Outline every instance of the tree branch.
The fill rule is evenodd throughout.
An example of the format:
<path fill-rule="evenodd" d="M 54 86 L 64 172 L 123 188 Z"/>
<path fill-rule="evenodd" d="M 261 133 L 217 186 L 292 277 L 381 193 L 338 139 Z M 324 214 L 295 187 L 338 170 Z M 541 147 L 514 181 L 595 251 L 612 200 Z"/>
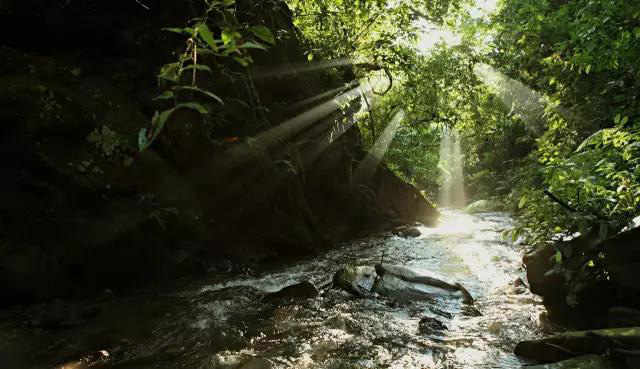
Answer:
<path fill-rule="evenodd" d="M 390 91 L 393 86 L 393 77 L 388 67 L 383 67 L 383 69 L 385 72 L 385 73 L 389 80 L 389 84 L 384 92 L 380 93 L 374 90 L 376 89 L 372 86 L 372 92 L 377 95 L 382 96 L 383 96 Z"/>

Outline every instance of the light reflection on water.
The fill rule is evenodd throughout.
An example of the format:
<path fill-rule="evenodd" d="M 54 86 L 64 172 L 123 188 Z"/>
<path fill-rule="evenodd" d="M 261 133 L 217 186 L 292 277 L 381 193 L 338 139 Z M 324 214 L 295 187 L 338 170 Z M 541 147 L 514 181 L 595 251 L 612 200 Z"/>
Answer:
<path fill-rule="evenodd" d="M 386 234 L 346 244 L 316 258 L 249 277 L 215 276 L 164 292 L 113 301 L 103 306 L 103 312 L 95 322 L 60 332 L 14 340 L 12 344 L 26 351 L 44 352 L 52 342 L 62 342 L 47 362 L 59 364 L 82 358 L 93 350 L 106 349 L 112 354 L 106 365 L 110 368 L 184 368 L 213 369 L 250 367 L 264 368 L 267 361 L 275 368 L 517 368 L 523 363 L 511 353 L 518 340 L 538 336 L 545 327 L 538 319 L 544 310 L 538 299 L 522 287 L 516 287 L 513 281 L 525 275 L 521 265 L 521 248 L 501 239 L 500 232 L 511 226 L 510 217 L 497 213 L 471 215 L 444 209 L 442 223 L 436 228 L 419 227 L 422 234 L 418 239 L 405 239 Z M 461 283 L 471 292 L 482 317 L 463 313 L 463 306 L 457 299 L 438 298 L 434 301 L 399 302 L 384 298 L 359 299 L 339 290 L 329 290 L 320 298 L 272 303 L 261 300 L 266 293 L 305 279 L 321 285 L 330 280 L 337 269 L 348 263 L 371 265 L 379 262 L 384 251 L 386 263 L 425 269 Z M 437 319 L 447 330 L 419 330 L 419 321 L 424 318 Z M 13 367 L 51 368 L 30 363 Z M 30 355 L 34 360 L 42 364 L 46 360 Z"/>
<path fill-rule="evenodd" d="M 446 299 L 433 302 L 392 303 L 384 299 L 356 299 L 339 291 L 332 291 L 320 299 L 292 304 L 285 315 L 286 327 L 276 322 L 283 339 L 273 339 L 256 351 L 257 356 L 268 357 L 278 367 L 326 368 L 330 367 L 387 368 L 514 368 L 523 364 L 511 352 L 518 340 L 535 336 L 540 330 L 539 316 L 544 310 L 537 299 L 524 289 L 516 287 L 513 282 L 524 275 L 521 265 L 521 249 L 502 239 L 501 231 L 511 226 L 511 221 L 506 215 L 495 213 L 472 215 L 445 209 L 442 221 L 437 228 L 419 227 L 422 236 L 416 239 L 404 239 L 393 236 L 379 237 L 361 241 L 331 252 L 311 262 L 303 263 L 257 278 L 222 282 L 202 287 L 201 293 L 231 286 L 249 285 L 267 291 L 273 291 L 306 278 L 318 283 L 326 281 L 340 265 L 347 263 L 372 264 L 379 262 L 384 249 L 385 262 L 430 270 L 463 284 L 476 299 L 476 307 L 484 314 L 478 317 L 464 316 L 459 302 Z M 417 329 L 419 319 L 426 316 L 435 317 L 445 324 L 449 330 L 439 332 L 419 333 Z M 287 344 L 298 348 L 290 355 L 277 354 Z M 433 309 L 453 315 L 450 319 L 433 313 Z"/>

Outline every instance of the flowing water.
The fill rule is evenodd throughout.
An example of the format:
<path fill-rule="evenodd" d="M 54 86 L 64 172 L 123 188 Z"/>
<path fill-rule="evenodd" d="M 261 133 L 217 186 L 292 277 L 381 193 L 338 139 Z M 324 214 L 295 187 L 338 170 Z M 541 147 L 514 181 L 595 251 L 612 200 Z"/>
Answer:
<path fill-rule="evenodd" d="M 165 291 L 150 292 L 103 303 L 102 312 L 96 319 L 84 324 L 50 332 L 22 328 L 8 319 L 0 329 L 0 360 L 8 364 L 2 368 L 49 368 L 62 365 L 66 368 L 333 368 L 518 368 L 524 363 L 511 353 L 518 340 L 540 336 L 548 328 L 539 321 L 544 310 L 539 300 L 513 281 L 524 277 L 521 262 L 521 248 L 503 240 L 499 232 L 511 226 L 510 217 L 499 213 L 468 215 L 450 210 L 444 212 L 442 224 L 436 228 L 421 227 L 422 236 L 415 239 L 405 239 L 386 234 L 346 244 L 314 259 L 262 272 L 257 275 L 219 276 L 193 282 Z M 321 285 L 330 280 L 334 272 L 345 263 L 372 264 L 379 262 L 383 252 L 387 263 L 423 268 L 443 275 L 464 285 L 476 299 L 474 307 L 483 315 L 469 314 L 459 301 L 444 298 L 433 301 L 401 302 L 383 298 L 356 298 L 341 290 L 329 289 L 321 297 L 275 302 L 262 301 L 263 294 L 305 279 Z M 419 329 L 419 321 L 426 316 L 436 319 L 445 326 L 432 329 Z"/>

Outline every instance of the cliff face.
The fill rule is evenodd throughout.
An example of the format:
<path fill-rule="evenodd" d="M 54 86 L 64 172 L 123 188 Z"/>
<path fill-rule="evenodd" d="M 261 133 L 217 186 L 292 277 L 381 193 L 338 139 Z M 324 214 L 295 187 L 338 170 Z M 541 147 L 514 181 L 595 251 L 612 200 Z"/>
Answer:
<path fill-rule="evenodd" d="M 226 103 L 204 121 L 188 112 L 177 112 L 155 144 L 141 154 L 136 148 L 139 129 L 147 127 L 155 107 L 156 73 L 184 43 L 178 36 L 159 31 L 163 27 L 184 24 L 191 16 L 188 1 L 148 1 L 148 10 L 132 0 L 126 4 L 85 1 L 58 2 L 26 0 L 0 4 L 0 30 L 4 38 L 0 52 L 0 157 L 3 173 L 0 191 L 0 300 L 4 304 L 83 295 L 95 291 L 169 279 L 184 274 L 199 273 L 234 260 L 259 260 L 269 256 L 312 253 L 339 241 L 387 228 L 395 223 L 417 219 L 430 224 L 438 214 L 419 193 L 385 169 L 379 170 L 369 186 L 353 186 L 352 172 L 364 156 L 352 114 L 359 109 L 357 100 L 348 109 L 331 109 L 303 125 L 304 113 L 332 97 L 305 105 L 298 102 L 340 87 L 354 78 L 350 68 L 296 74 L 295 68 L 306 60 L 285 3 L 258 9 L 249 1 L 239 2 L 239 16 L 259 17 L 283 35 L 273 49 L 253 55 L 255 62 L 252 74 L 238 66 L 225 66 L 235 78 L 219 74 L 210 82 Z M 258 73 L 272 69 L 279 73 Z"/>

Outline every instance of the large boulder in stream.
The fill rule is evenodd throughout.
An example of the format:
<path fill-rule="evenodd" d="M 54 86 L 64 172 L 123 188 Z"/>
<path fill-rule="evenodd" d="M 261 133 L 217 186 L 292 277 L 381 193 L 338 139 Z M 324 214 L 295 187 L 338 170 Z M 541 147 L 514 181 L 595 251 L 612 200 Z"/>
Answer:
<path fill-rule="evenodd" d="M 591 237 L 580 237 L 567 241 L 560 241 L 554 244 L 542 245 L 524 256 L 523 261 L 526 267 L 528 281 L 532 292 L 543 297 L 546 307 L 556 318 L 567 319 L 582 325 L 586 328 L 603 327 L 607 326 L 606 313 L 611 307 L 620 306 L 635 308 L 640 307 L 640 228 L 635 228 L 621 233 L 601 242 Z M 576 284 L 575 277 L 589 259 L 584 255 L 591 255 L 608 274 L 609 278 L 583 278 Z M 562 268 L 557 268 L 555 257 L 557 252 L 561 252 L 563 257 Z M 567 299 L 572 283 L 580 287 L 574 290 L 571 298 L 573 305 Z M 597 253 L 603 256 L 596 260 Z M 586 321 L 590 323 L 581 324 Z"/>
<path fill-rule="evenodd" d="M 460 284 L 447 281 L 445 277 L 436 274 L 425 270 L 387 264 L 382 263 L 372 266 L 349 265 L 339 270 L 334 276 L 334 285 L 360 297 L 370 296 L 375 294 L 400 300 L 423 300 L 430 301 L 439 297 L 461 298 L 465 304 L 473 304 L 473 299 L 469 292 Z"/>
<path fill-rule="evenodd" d="M 612 369 L 619 368 L 614 362 L 604 356 L 596 355 L 586 355 L 554 363 L 529 366 L 525 367 L 528 369 Z"/>
<path fill-rule="evenodd" d="M 521 341 L 517 345 L 514 351 L 516 355 L 546 363 L 559 361 L 586 354 L 596 354 L 600 355 L 611 354 L 625 355 L 627 353 L 637 353 L 640 348 L 640 327 L 631 327 L 629 328 L 618 328 L 583 331 L 568 332 L 547 337 L 541 339 Z"/>

